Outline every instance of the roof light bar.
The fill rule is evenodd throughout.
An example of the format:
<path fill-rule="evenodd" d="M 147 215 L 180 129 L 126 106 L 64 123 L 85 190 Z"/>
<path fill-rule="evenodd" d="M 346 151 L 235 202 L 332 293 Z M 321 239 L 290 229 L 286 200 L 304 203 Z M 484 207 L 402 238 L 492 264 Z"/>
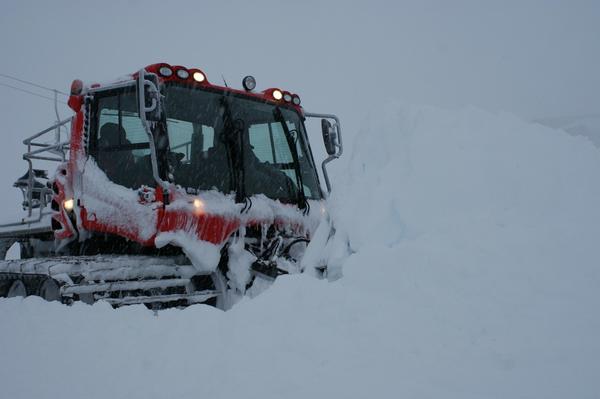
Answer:
<path fill-rule="evenodd" d="M 201 72 L 199 71 L 195 71 L 192 76 L 195 81 L 200 83 L 205 81 L 206 80 L 206 76 Z"/>
<path fill-rule="evenodd" d="M 272 95 L 274 99 L 279 101 L 280 100 L 283 98 L 283 94 L 281 90 L 277 89 L 275 89 L 274 91 L 273 89 Z"/>
<path fill-rule="evenodd" d="M 158 71 L 160 75 L 164 77 L 168 77 L 172 76 L 173 72 L 171 68 L 167 66 L 161 66 Z"/>
<path fill-rule="evenodd" d="M 189 73 L 186 69 L 178 69 L 176 72 L 177 78 L 178 76 L 181 80 L 182 79 L 186 80 L 185 79 L 189 78 L 190 74 Z"/>

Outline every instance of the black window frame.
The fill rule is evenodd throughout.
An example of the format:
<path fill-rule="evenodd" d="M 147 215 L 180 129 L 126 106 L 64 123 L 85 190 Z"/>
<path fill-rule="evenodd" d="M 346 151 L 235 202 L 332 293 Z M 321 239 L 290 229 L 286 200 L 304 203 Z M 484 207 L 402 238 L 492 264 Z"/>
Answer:
<path fill-rule="evenodd" d="M 134 85 L 116 88 L 107 88 L 109 89 L 94 92 L 90 108 L 91 112 L 91 116 L 90 133 L 88 139 L 88 154 L 96 159 L 97 159 L 99 149 L 98 145 L 99 125 L 100 116 L 98 106 L 100 99 L 117 95 L 118 97 L 126 89 L 133 88 L 137 100 L 137 93 L 135 90 L 136 86 Z M 102 150 L 108 152 L 123 150 L 150 149 L 150 145 L 147 141 L 146 143 L 136 143 L 125 145 L 110 146 L 102 148 Z M 119 107 L 119 128 L 122 128 L 122 120 L 120 105 Z M 117 102 L 120 104 L 120 98 Z"/>

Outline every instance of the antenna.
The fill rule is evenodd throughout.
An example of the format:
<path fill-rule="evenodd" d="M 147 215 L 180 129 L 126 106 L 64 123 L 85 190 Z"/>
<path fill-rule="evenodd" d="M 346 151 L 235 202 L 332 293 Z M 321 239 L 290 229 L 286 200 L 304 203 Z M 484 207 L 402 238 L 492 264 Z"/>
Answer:
<path fill-rule="evenodd" d="M 229 88 L 228 87 L 227 83 L 224 76 L 225 75 L 222 75 L 222 77 L 225 87 Z"/>

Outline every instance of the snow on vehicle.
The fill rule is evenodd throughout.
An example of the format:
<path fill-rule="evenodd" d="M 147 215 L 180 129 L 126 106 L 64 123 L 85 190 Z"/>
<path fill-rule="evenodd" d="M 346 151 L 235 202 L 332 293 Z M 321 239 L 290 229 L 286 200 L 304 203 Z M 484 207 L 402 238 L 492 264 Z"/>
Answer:
<path fill-rule="evenodd" d="M 206 303 L 228 310 L 241 296 L 257 294 L 280 274 L 304 272 L 300 261 L 319 224 L 326 219 L 326 193 L 322 189 L 304 125 L 305 117 L 323 118 L 321 122 L 328 158 L 321 163 L 328 192 L 331 188 L 325 165 L 343 153 L 339 119 L 334 115 L 305 113 L 297 95 L 275 88 L 256 93 L 254 77 L 245 77 L 242 90 L 210 84 L 203 71 L 160 63 L 151 65 L 128 77 L 109 84 L 84 85 L 79 79 L 72 83 L 68 105 L 76 114 L 24 140 L 28 170 L 14 185 L 23 191 L 25 217 L 21 221 L 0 226 L 0 254 L 3 259 L 14 242 L 20 245 L 22 259 L 0 261 L 0 297 L 38 295 L 48 300 L 95 302 L 102 299 L 116 306 L 142 303 L 154 308 Z M 53 177 L 46 170 L 34 168 L 33 162 L 59 162 Z M 317 265 L 320 274 L 327 273 L 327 265 Z"/>

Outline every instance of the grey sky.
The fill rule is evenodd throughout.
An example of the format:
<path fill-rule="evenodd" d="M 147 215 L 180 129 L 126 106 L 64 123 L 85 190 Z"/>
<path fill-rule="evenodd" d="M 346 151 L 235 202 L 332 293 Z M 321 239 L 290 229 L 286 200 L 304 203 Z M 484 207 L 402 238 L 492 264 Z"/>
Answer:
<path fill-rule="evenodd" d="M 218 81 L 222 73 L 235 86 L 244 74 L 253 72 L 258 78 L 259 86 L 284 86 L 303 94 L 308 104 L 354 114 L 357 106 L 381 98 L 400 97 L 407 101 L 447 106 L 473 104 L 493 110 L 504 109 L 527 117 L 596 112 L 600 109 L 600 1 L 474 1 L 320 2 L 316 1 L 272 2 L 173 2 L 131 1 L 127 2 L 45 1 L 33 2 L 4 0 L 0 17 L 0 47 L 3 56 L 2 71 L 66 89 L 75 76 L 90 80 L 105 80 L 133 71 L 146 64 L 161 61 L 200 67 L 206 70 L 210 79 Z M 16 93 L 7 94 L 2 88 L 2 97 L 16 97 Z"/>

